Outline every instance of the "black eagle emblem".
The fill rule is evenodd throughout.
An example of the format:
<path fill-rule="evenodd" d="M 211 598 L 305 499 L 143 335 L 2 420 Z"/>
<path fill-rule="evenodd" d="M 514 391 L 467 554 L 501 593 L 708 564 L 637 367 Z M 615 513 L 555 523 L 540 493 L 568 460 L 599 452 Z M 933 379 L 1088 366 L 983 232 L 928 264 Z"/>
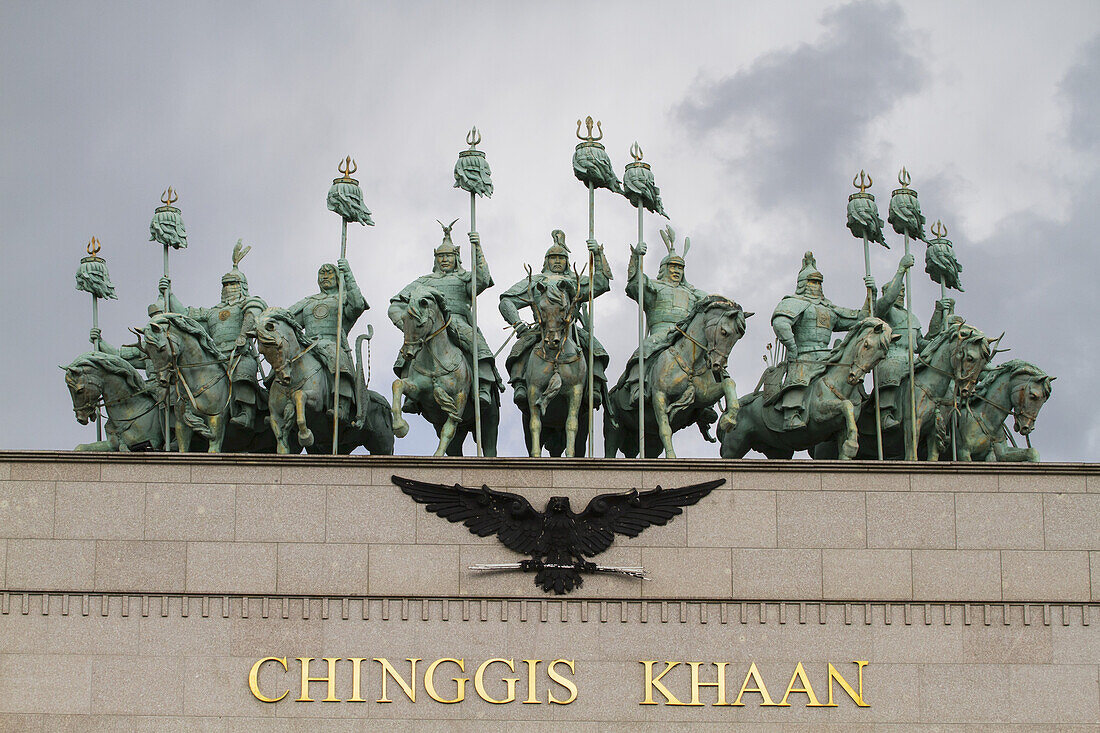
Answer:
<path fill-rule="evenodd" d="M 537 512 L 525 497 L 518 494 L 494 490 L 485 485 L 478 489 L 418 481 L 394 475 L 391 481 L 417 502 L 426 505 L 426 509 L 452 522 L 462 522 L 474 534 L 482 537 L 496 534 L 505 547 L 531 557 L 512 567 L 535 572 L 535 584 L 547 592 L 566 593 L 583 584 L 582 573 L 613 569 L 602 568 L 586 559 L 608 550 L 617 534 L 635 537 L 650 525 L 664 525 L 682 512 L 682 507 L 695 504 L 715 488 L 726 482 L 724 478 L 673 489 L 632 490 L 595 496 L 581 514 L 573 513 L 568 497 L 551 497 L 544 512 Z"/>

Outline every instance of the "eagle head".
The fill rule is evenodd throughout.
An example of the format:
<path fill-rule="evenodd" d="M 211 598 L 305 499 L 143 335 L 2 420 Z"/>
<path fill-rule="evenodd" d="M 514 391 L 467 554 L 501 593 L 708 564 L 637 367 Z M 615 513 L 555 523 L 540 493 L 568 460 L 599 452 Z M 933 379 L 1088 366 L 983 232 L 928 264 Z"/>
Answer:
<path fill-rule="evenodd" d="M 567 514 L 571 512 L 570 502 L 568 497 L 551 497 L 547 505 L 547 513 L 560 514 Z"/>

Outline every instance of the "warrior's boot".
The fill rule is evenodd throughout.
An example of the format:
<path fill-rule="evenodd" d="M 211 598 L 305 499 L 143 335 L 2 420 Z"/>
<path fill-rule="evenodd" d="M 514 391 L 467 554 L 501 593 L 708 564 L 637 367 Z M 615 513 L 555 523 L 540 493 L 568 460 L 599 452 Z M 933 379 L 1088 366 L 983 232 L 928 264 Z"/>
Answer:
<path fill-rule="evenodd" d="M 236 402 L 235 405 L 237 408 L 236 413 L 230 418 L 230 422 L 242 428 L 249 428 L 253 426 L 255 419 L 256 409 L 254 405 L 248 403 Z"/>

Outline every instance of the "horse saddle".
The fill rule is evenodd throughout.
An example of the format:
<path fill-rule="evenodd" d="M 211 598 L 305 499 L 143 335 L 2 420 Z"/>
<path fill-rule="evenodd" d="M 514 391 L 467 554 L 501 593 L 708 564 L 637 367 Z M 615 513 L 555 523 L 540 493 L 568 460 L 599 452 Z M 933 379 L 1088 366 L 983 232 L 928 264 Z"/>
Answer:
<path fill-rule="evenodd" d="M 784 362 L 779 365 L 768 367 L 764 370 L 756 391 L 761 391 L 765 406 L 773 403 L 779 395 L 787 370 L 787 364 Z"/>

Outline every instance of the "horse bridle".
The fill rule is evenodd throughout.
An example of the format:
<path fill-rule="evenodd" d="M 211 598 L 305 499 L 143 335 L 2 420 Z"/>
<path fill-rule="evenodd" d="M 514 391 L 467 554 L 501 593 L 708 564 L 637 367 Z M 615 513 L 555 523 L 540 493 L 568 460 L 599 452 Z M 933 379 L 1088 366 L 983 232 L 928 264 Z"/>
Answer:
<path fill-rule="evenodd" d="M 182 402 L 178 384 L 182 384 L 193 409 L 204 416 L 211 417 L 222 414 L 228 407 L 232 400 L 233 384 L 230 376 L 243 354 L 238 356 L 229 366 L 225 366 L 228 358 L 217 359 L 209 361 L 183 364 L 179 363 L 175 346 L 169 335 L 172 323 L 168 322 L 164 328 L 165 341 L 168 345 L 171 358 L 169 366 L 178 379 L 175 386 L 177 400 Z M 229 380 L 229 388 L 225 404 L 217 412 L 209 413 L 199 408 L 196 402 L 196 397 L 200 396 L 211 387 L 220 382 L 223 378 Z M 196 367 L 222 364 L 224 371 L 202 385 L 197 391 L 193 392 L 182 373 L 179 369 Z M 165 402 L 168 398 L 168 391 L 166 388 Z"/>

